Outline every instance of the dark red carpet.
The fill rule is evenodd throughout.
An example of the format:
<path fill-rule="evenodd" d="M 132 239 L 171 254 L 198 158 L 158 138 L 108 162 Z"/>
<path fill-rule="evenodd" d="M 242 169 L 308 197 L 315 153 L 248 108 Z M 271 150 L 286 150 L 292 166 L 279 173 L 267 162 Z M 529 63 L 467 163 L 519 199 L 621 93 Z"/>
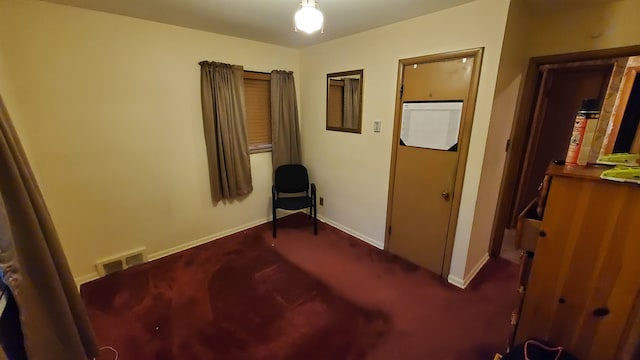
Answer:
<path fill-rule="evenodd" d="M 504 349 L 508 333 L 510 312 L 514 304 L 517 273 L 517 265 L 498 259 L 490 261 L 466 290 L 458 289 L 426 271 L 364 243 L 327 225 L 320 225 L 318 236 L 313 236 L 308 218 L 300 213 L 281 220 L 278 237 L 273 248 L 269 225 L 264 225 L 149 263 L 82 285 L 81 291 L 100 344 L 113 346 L 119 351 L 121 360 L 160 359 L 329 359 L 493 359 L 493 354 Z M 100 359 L 113 359 L 113 354 L 104 351 Z"/>

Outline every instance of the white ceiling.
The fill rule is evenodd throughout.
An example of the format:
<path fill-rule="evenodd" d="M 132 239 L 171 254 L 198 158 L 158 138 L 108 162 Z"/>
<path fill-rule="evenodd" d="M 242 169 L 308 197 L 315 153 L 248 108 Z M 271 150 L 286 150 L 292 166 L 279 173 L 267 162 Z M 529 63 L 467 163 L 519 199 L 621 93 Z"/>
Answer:
<path fill-rule="evenodd" d="M 319 6 L 325 17 L 324 34 L 317 33 L 309 35 L 302 32 L 294 32 L 293 17 L 301 0 L 44 0 L 51 2 L 123 15 L 238 37 L 296 48 L 301 48 L 423 15 L 470 2 L 475 0 L 318 0 Z M 547 12 L 618 0 L 524 0 L 528 7 L 537 12 Z"/>
<path fill-rule="evenodd" d="M 52 2 L 171 24 L 290 47 L 299 48 L 338 38 L 459 5 L 474 0 L 318 0 L 318 4 L 325 17 L 324 34 L 315 33 L 310 35 L 300 32 L 294 32 L 293 17 L 299 6 L 301 0 L 45 0 Z"/>

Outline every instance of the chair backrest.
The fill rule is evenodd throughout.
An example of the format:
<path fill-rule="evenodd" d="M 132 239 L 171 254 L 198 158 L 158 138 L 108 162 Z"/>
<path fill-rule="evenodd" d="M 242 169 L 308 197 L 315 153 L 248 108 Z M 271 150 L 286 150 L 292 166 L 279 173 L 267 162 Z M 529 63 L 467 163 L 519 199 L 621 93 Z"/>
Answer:
<path fill-rule="evenodd" d="M 275 174 L 275 179 L 274 184 L 277 192 L 290 193 L 307 192 L 309 188 L 309 181 L 307 169 L 303 165 L 297 164 L 289 164 L 285 165 L 282 165 L 277 168 Z"/>

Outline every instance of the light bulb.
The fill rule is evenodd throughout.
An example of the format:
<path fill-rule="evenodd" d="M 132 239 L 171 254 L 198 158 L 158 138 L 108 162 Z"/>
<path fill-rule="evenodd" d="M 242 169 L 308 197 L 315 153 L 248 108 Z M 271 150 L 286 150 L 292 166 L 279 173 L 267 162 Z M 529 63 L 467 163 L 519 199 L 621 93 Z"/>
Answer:
<path fill-rule="evenodd" d="M 323 22 L 323 14 L 315 6 L 315 4 L 311 5 L 305 5 L 303 4 L 301 9 L 296 12 L 295 17 L 295 23 L 297 29 L 307 33 L 312 33 L 321 29 Z"/>

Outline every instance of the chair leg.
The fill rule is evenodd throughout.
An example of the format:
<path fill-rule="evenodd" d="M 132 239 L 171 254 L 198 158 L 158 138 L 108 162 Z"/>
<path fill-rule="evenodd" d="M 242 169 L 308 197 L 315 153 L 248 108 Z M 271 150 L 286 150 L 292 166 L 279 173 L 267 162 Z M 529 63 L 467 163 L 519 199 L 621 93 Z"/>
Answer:
<path fill-rule="evenodd" d="M 276 238 L 276 208 L 274 207 L 272 207 L 272 224 L 273 238 Z"/>
<path fill-rule="evenodd" d="M 313 209 L 314 217 L 314 235 L 317 235 L 317 207 L 314 203 Z"/>

